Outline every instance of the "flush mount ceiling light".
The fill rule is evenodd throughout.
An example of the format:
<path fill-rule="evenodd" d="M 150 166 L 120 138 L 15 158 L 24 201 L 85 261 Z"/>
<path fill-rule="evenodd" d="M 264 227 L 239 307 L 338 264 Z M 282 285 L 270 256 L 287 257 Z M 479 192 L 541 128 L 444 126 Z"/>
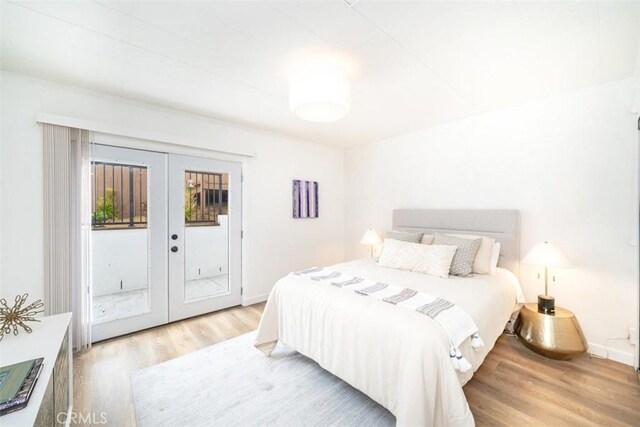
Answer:
<path fill-rule="evenodd" d="M 289 103 L 291 111 L 302 119 L 313 122 L 334 122 L 345 116 L 350 111 L 350 95 L 349 74 L 347 65 L 338 58 L 328 55 L 313 55 L 301 59 L 294 65 L 290 83 Z"/>

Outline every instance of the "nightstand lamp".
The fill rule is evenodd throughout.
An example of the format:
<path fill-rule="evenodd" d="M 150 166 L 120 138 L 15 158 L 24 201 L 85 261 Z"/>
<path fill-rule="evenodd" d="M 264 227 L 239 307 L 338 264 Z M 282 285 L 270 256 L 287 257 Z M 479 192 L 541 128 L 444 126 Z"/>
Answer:
<path fill-rule="evenodd" d="M 361 245 L 369 247 L 370 257 L 373 258 L 374 246 L 382 243 L 382 240 L 378 234 L 372 229 L 368 229 L 361 238 L 360 243 Z"/>
<path fill-rule="evenodd" d="M 550 296 L 548 290 L 548 268 L 565 268 L 570 267 L 569 261 L 560 251 L 557 247 L 548 242 L 543 242 L 535 245 L 522 260 L 523 263 L 539 267 L 544 267 L 545 293 L 538 296 L 538 310 L 540 313 L 551 314 L 555 314 L 555 301 L 554 297 Z"/>

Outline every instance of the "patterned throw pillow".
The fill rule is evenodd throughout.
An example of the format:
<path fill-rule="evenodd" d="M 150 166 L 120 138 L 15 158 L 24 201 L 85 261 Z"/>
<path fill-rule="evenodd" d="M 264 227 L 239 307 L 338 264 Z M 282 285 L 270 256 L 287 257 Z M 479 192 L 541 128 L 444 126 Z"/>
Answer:
<path fill-rule="evenodd" d="M 458 276 L 465 277 L 472 273 L 475 257 L 482 242 L 481 238 L 470 240 L 436 233 L 432 245 L 445 245 L 456 246 L 457 249 L 450 267 L 450 274 Z"/>
<path fill-rule="evenodd" d="M 419 244 L 400 241 L 392 239 L 385 239 L 384 246 L 378 262 L 380 266 L 428 274 L 444 278 L 448 278 L 450 267 L 454 256 L 456 252 L 456 246 L 431 245 Z"/>
<path fill-rule="evenodd" d="M 384 234 L 386 239 L 390 239 L 413 243 L 420 243 L 424 233 L 418 232 L 410 232 L 392 231 L 388 231 Z"/>

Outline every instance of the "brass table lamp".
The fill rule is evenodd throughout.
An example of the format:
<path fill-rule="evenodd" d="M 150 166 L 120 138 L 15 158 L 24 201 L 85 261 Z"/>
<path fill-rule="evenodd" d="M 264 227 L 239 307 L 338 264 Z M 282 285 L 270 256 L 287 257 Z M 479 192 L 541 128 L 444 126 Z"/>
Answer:
<path fill-rule="evenodd" d="M 536 244 L 522 260 L 523 263 L 540 267 L 544 267 L 545 293 L 538 296 L 538 312 L 553 315 L 555 312 L 555 301 L 554 297 L 550 296 L 548 290 L 548 268 L 566 268 L 571 266 L 568 259 L 562 254 L 558 248 L 547 241 Z"/>

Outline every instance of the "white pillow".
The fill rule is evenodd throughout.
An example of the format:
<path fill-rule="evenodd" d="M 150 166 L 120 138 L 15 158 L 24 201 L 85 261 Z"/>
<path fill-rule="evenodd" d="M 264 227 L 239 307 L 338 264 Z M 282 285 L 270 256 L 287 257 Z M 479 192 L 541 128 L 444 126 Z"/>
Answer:
<path fill-rule="evenodd" d="M 478 274 L 489 274 L 491 271 L 491 260 L 495 239 L 493 238 L 483 236 L 460 234 L 449 234 L 452 236 L 470 239 L 483 238 L 480 247 L 477 252 L 475 257 L 472 272 Z"/>
<path fill-rule="evenodd" d="M 422 238 L 420 243 L 422 244 L 431 245 L 434 239 L 434 235 L 430 234 L 423 234 Z"/>
<path fill-rule="evenodd" d="M 455 246 L 437 245 L 428 245 L 417 243 L 404 242 L 392 239 L 385 239 L 383 248 L 378 263 L 381 266 L 417 272 L 436 276 L 444 278 L 448 278 L 450 268 L 452 261 L 457 249 Z"/>
<path fill-rule="evenodd" d="M 498 265 L 501 246 L 500 242 L 495 242 L 493 247 L 491 261 L 491 268 L 490 273 L 493 274 L 497 271 L 497 265 Z"/>

